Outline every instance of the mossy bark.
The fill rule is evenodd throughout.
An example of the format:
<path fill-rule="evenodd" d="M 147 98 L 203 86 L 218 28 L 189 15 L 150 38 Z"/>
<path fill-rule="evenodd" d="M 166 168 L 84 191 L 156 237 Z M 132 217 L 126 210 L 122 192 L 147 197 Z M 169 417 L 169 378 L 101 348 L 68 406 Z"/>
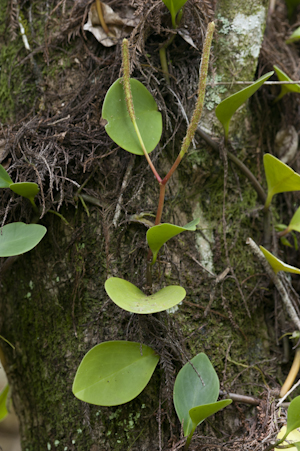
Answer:
<path fill-rule="evenodd" d="M 187 298 L 174 314 L 164 313 L 148 318 L 123 312 L 109 300 L 104 290 L 104 282 L 110 274 L 124 278 L 144 288 L 147 250 L 145 243 L 146 226 L 132 219 L 131 213 L 145 211 L 155 212 L 158 187 L 153 187 L 153 177 L 137 156 L 125 192 L 120 184 L 117 196 L 124 195 L 123 202 L 131 202 L 129 215 L 123 214 L 119 227 L 112 226 L 117 204 L 115 200 L 96 206 L 87 203 L 89 216 L 76 197 L 71 200 L 69 206 L 62 212 L 69 222 L 68 227 L 56 216 L 48 214 L 41 221 L 49 228 L 46 237 L 36 249 L 20 257 L 2 276 L 0 311 L 1 334 L 14 345 L 15 349 L 1 341 L 2 357 L 12 390 L 12 399 L 20 420 L 23 451 L 56 450 L 61 451 L 164 450 L 180 439 L 180 425 L 172 408 L 172 382 L 182 363 L 199 352 L 206 352 L 214 365 L 224 388 L 234 391 L 236 377 L 247 394 L 257 396 L 261 393 L 261 386 L 273 371 L 272 364 L 265 363 L 263 375 L 255 363 L 269 358 L 270 343 L 263 317 L 264 311 L 260 296 L 255 294 L 257 268 L 245 244 L 246 237 L 258 235 L 263 221 L 251 218 L 248 212 L 256 208 L 256 194 L 245 179 L 240 178 L 238 189 L 236 173 L 230 168 L 226 179 L 227 189 L 225 223 L 223 212 L 223 189 L 224 173 L 221 161 L 204 148 L 188 155 L 167 187 L 165 212 L 162 220 L 183 225 L 194 217 L 201 215 L 201 227 L 194 235 L 189 233 L 169 243 L 165 253 L 154 269 L 153 278 L 156 288 L 176 282 L 187 289 Z M 161 363 L 146 389 L 137 399 L 125 405 L 111 408 L 88 405 L 77 400 L 72 393 L 72 384 L 76 370 L 85 353 L 95 344 L 114 339 L 130 339 L 154 346 L 161 355 Z M 116 174 L 125 174 L 127 162 L 120 149 L 106 160 L 108 171 L 106 185 L 95 176 L 90 179 L 95 200 L 105 197 L 104 189 L 114 191 Z M 225 42 L 216 44 L 214 54 L 220 64 L 218 73 L 228 79 L 230 72 L 230 48 L 225 52 Z M 252 79 L 259 53 L 236 68 L 236 78 Z M 228 410 L 231 420 L 227 421 L 226 412 L 219 415 L 216 425 L 226 424 L 226 429 L 234 433 L 240 414 L 232 405 Z M 205 271 L 204 267 L 216 275 L 220 274 L 231 264 L 239 281 L 243 281 L 244 300 L 234 277 L 229 277 L 217 285 L 215 277 Z M 233 2 L 219 1 L 219 14 L 232 20 Z M 256 12 L 245 10 L 245 2 L 236 2 L 234 11 L 247 16 Z M 162 156 L 157 169 L 165 168 L 173 149 L 167 149 L 167 156 Z M 78 158 L 78 163 L 71 176 L 82 176 L 82 159 Z M 266 1 L 257 2 L 257 9 L 266 7 Z M 202 316 L 210 300 L 212 310 Z M 249 166 L 255 166 L 253 160 L 249 159 Z M 223 434 L 216 432 L 219 440 Z M 213 430 L 206 426 L 205 432 Z"/>
<path fill-rule="evenodd" d="M 264 34 L 268 9 L 268 1 L 262 0 L 256 0 L 252 2 L 245 2 L 241 0 L 230 1 L 224 0 L 217 1 L 216 18 L 216 37 L 214 45 L 214 74 L 210 77 L 206 97 L 206 113 L 203 117 L 201 125 L 208 130 L 218 135 L 222 133 L 220 125 L 216 119 L 213 112 L 216 106 L 226 97 L 247 86 L 236 85 L 235 82 L 253 81 L 257 68 L 257 62 Z M 237 113 L 231 123 L 230 130 L 232 138 L 237 135 L 241 140 L 245 139 L 245 131 L 247 127 L 247 117 L 249 114 L 246 107 L 242 107 Z M 242 120 L 245 125 L 243 127 L 239 126 Z M 222 82 L 227 82 L 223 86 Z"/>

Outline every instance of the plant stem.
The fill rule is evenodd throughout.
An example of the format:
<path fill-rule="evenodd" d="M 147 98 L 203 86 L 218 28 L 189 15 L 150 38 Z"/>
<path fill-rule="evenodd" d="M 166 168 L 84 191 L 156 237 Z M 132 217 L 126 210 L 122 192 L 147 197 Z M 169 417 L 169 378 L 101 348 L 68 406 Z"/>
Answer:
<path fill-rule="evenodd" d="M 277 236 L 280 238 L 285 236 L 291 232 L 290 228 L 288 226 L 286 229 L 282 231 L 277 233 Z"/>
<path fill-rule="evenodd" d="M 35 213 L 35 214 L 39 216 L 40 214 L 40 212 L 36 204 L 35 203 L 34 198 L 29 198 L 29 202 L 30 201 L 32 206 Z"/>
<path fill-rule="evenodd" d="M 190 144 L 194 137 L 202 112 L 204 102 L 206 82 L 209 62 L 210 50 L 215 26 L 214 21 L 208 24 L 206 36 L 203 48 L 202 61 L 201 61 L 199 81 L 198 88 L 198 97 L 191 121 L 189 126 L 185 137 L 182 144 L 180 152 L 177 158 L 169 172 L 165 177 L 161 183 L 166 184 L 169 179 L 177 168 L 183 157 L 189 148 Z"/>
<path fill-rule="evenodd" d="M 166 50 L 168 46 L 172 43 L 176 36 L 176 34 L 174 34 L 163 44 L 159 50 L 160 60 L 162 69 L 166 79 L 168 85 L 170 84 L 170 80 L 168 66 L 166 55 Z M 175 29 L 178 27 L 174 27 Z"/>
<path fill-rule="evenodd" d="M 125 96 L 128 113 L 131 120 L 133 124 L 135 130 L 143 152 L 151 169 L 157 180 L 161 184 L 162 180 L 155 168 L 152 162 L 146 149 L 141 135 L 137 124 L 136 119 L 130 84 L 130 66 L 129 57 L 128 40 L 123 38 L 122 49 L 123 76 L 123 85 Z"/>
<path fill-rule="evenodd" d="M 156 217 L 155 221 L 155 225 L 156 225 L 160 224 L 161 220 L 162 213 L 163 209 L 165 193 L 165 184 L 161 183 L 160 184 L 160 191 L 159 200 Z"/>
<path fill-rule="evenodd" d="M 170 84 L 170 80 L 168 66 L 166 55 L 166 47 L 164 46 L 159 49 L 160 61 L 163 73 L 166 79 L 168 85 Z"/>
<path fill-rule="evenodd" d="M 184 451 L 187 451 L 189 447 L 193 434 L 195 429 L 194 429 L 187 438 L 186 445 L 185 443 Z"/>

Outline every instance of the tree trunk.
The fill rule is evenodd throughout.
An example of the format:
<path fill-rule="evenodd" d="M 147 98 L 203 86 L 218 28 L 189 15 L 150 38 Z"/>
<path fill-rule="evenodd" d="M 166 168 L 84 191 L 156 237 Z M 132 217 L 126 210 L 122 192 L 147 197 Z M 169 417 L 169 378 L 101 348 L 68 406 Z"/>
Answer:
<path fill-rule="evenodd" d="M 35 249 L 2 266 L 0 314 L 1 335 L 13 345 L 1 340 L 1 360 L 8 376 L 13 404 L 19 417 L 23 451 L 56 450 L 106 451 L 111 450 L 167 450 L 180 441 L 180 425 L 172 405 L 172 389 L 176 375 L 185 362 L 200 352 L 205 352 L 211 360 L 220 378 L 222 390 L 246 394 L 254 398 L 265 396 L 265 387 L 273 382 L 274 362 L 269 359 L 280 354 L 268 332 L 264 317 L 269 301 L 261 271 L 245 243 L 248 235 L 259 241 L 262 235 L 262 220 L 253 213 L 259 205 L 256 194 L 249 182 L 231 165 L 225 170 L 222 158 L 205 145 L 190 151 L 168 185 L 163 221 L 182 225 L 200 216 L 200 227 L 195 233 L 187 232 L 167 243 L 153 273 L 154 286 L 158 289 L 172 283 L 186 287 L 187 297 L 175 312 L 150 315 L 133 315 L 118 308 L 108 297 L 103 285 L 109 276 L 122 277 L 145 290 L 147 249 L 145 238 L 147 227 L 141 213 L 156 213 L 159 190 L 143 157 L 131 155 L 116 147 L 107 136 L 100 118 L 103 99 L 110 84 L 118 78 L 120 67 L 120 45 L 106 49 L 89 33 L 82 34 L 82 24 L 88 10 L 88 2 L 66 2 L 52 4 L 24 5 L 20 12 L 33 54 L 25 51 L 18 31 L 19 24 L 10 1 L 10 28 L 1 28 L 3 75 L 1 83 L 10 86 L 10 94 L 6 93 L 2 122 L 9 121 L 3 132 L 8 151 L 4 160 L 12 179 L 36 181 L 41 189 L 38 200 L 41 211 L 40 223 L 47 227 L 47 235 Z M 116 407 L 100 407 L 83 403 L 72 395 L 72 385 L 77 368 L 85 353 L 95 345 L 110 340 L 131 340 L 152 346 L 160 356 L 160 362 L 147 388 L 132 402 Z M 142 4 L 141 23 L 131 41 L 136 70 L 132 73 L 151 90 L 163 113 L 165 132 L 159 147 L 151 154 L 160 173 L 167 172 L 177 155 L 186 125 L 159 69 L 158 48 L 166 37 L 159 33 L 159 19 L 166 28 L 170 21 L 164 5 L 149 1 Z M 266 16 L 266 0 L 256 0 L 251 8 L 240 2 L 220 1 L 217 6 L 218 31 L 214 53 L 216 73 L 220 80 L 253 80 Z M 186 100 L 194 86 L 200 61 L 199 54 L 178 36 L 168 50 L 171 62 L 171 86 L 190 115 L 194 99 Z M 215 416 L 214 425 L 202 424 L 190 449 L 203 449 L 207 446 L 226 446 L 223 439 L 231 435 L 242 436 L 243 419 L 251 414 L 261 429 L 263 422 L 251 407 L 242 404 L 238 409 L 233 405 Z M 15 198 L 6 212 L 9 195 L 5 191 L 1 208 L 7 222 L 19 220 L 30 222 L 34 216 L 26 199 Z M 199 29 L 204 13 L 196 0 L 187 3 L 182 21 L 201 49 L 201 37 L 194 37 L 195 28 Z M 241 150 L 246 141 L 245 125 L 251 116 L 247 109 L 242 124 L 238 118 L 232 128 L 233 136 L 239 131 Z M 251 134 L 251 150 L 244 150 L 248 165 L 256 172 L 255 137 Z M 15 42 L 4 37 L 8 30 L 18 32 Z M 248 46 L 249 35 L 255 29 L 255 38 L 252 47 Z M 215 95 L 227 95 L 231 92 L 228 86 L 226 94 L 216 86 Z M 57 210 L 65 220 L 48 211 Z M 23 121 L 15 126 L 13 117 Z M 21 66 L 23 75 L 17 84 Z M 230 40 L 223 34 L 229 30 Z M 114 9 L 119 2 L 110 2 Z M 227 275 L 217 279 L 225 270 Z"/>

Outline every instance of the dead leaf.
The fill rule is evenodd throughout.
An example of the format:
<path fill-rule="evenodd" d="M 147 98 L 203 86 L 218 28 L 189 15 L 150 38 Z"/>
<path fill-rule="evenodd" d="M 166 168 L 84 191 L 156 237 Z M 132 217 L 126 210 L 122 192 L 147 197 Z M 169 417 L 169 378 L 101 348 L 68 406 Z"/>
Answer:
<path fill-rule="evenodd" d="M 97 40 L 105 47 L 110 47 L 117 44 L 118 40 L 127 36 L 131 33 L 132 29 L 138 25 L 140 19 L 134 16 L 134 9 L 127 7 L 122 9 L 122 17 L 109 6 L 102 2 L 101 3 L 104 20 L 109 30 L 109 35 L 107 35 L 100 24 L 100 20 L 97 12 L 96 3 L 92 3 L 89 13 L 87 22 L 84 26 L 83 29 L 92 33 Z"/>

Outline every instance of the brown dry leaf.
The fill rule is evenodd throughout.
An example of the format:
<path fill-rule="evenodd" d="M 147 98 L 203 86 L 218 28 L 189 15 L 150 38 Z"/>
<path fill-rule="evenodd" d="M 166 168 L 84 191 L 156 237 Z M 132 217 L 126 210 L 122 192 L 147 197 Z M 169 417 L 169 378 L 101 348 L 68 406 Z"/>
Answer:
<path fill-rule="evenodd" d="M 109 29 L 110 33 L 111 34 L 107 35 L 100 24 L 99 16 L 97 12 L 96 3 L 94 2 L 91 6 L 89 13 L 87 22 L 83 28 L 86 31 L 90 31 L 101 44 L 106 47 L 110 47 L 116 44 L 120 38 L 124 38 L 130 34 L 133 28 L 137 26 L 140 20 L 139 18 L 134 16 L 134 11 L 132 8 L 128 7 L 122 9 L 122 17 L 109 6 L 101 2 L 102 9 L 104 20 Z"/>

